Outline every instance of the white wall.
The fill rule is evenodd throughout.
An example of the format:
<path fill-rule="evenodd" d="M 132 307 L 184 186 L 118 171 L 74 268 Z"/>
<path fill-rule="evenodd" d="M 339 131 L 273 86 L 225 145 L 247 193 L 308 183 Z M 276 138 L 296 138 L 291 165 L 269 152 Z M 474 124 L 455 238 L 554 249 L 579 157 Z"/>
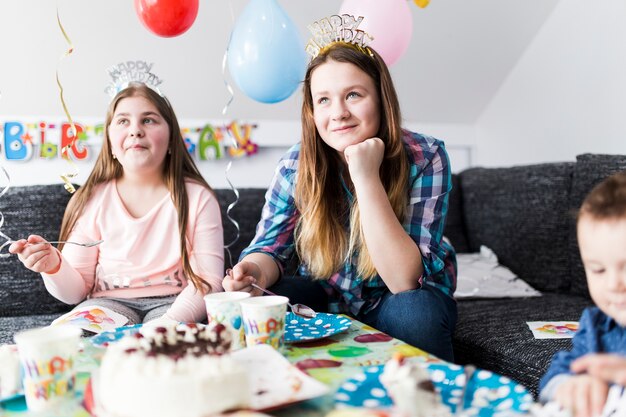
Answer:
<path fill-rule="evenodd" d="M 626 153 L 626 60 L 626 1 L 607 0 L 591 3 L 580 0 L 544 0 L 526 3 L 513 0 L 474 0 L 470 2 L 433 1 L 425 10 L 410 4 L 414 19 L 413 38 L 407 52 L 392 69 L 407 126 L 445 140 L 455 172 L 471 165 L 499 166 L 572 159 L 581 152 Z M 190 31 L 176 38 L 160 38 L 148 32 L 138 20 L 131 1 L 89 0 L 2 0 L 0 6 L 3 21 L 0 31 L 3 58 L 0 67 L 0 123 L 12 117 L 30 119 L 64 119 L 55 77 L 58 68 L 68 107 L 75 120 L 95 120 L 103 118 L 108 99 L 102 91 L 108 82 L 105 68 L 122 61 L 141 59 L 155 63 L 155 70 L 164 80 L 164 88 L 181 120 L 221 120 L 221 112 L 229 97 L 223 81 L 232 82 L 229 75 L 222 72 L 222 58 L 234 20 L 247 4 L 248 0 L 201 1 L 199 15 Z M 276 162 L 287 147 L 299 139 L 299 92 L 280 104 L 257 104 L 234 86 L 235 97 L 225 117 L 259 124 L 253 138 L 261 147 L 258 155 L 234 160 L 228 177 L 239 187 L 267 185 Z M 33 160 L 21 163 L 0 160 L 11 175 L 13 185 L 57 182 L 59 174 L 68 172 L 67 164 L 60 160 Z M 338 11 L 342 0 L 278 0 L 306 38 L 307 23 Z M 215 187 L 227 187 L 225 172 L 229 159 L 199 162 L 200 169 Z M 60 18 L 75 47 L 70 57 L 61 58 L 67 47 L 56 21 L 57 5 Z M 90 169 L 90 162 L 79 163 L 79 183 Z"/>
<path fill-rule="evenodd" d="M 476 163 L 485 166 L 504 166 L 519 164 L 574 160 L 577 154 L 589 152 L 595 153 L 626 154 L 626 3 L 622 0 L 605 0 L 592 2 L 581 0 L 562 0 L 555 9 L 476 123 Z"/>
<path fill-rule="evenodd" d="M 140 24 L 131 1 L 89 0 L 21 0 L 0 2 L 0 13 L 4 18 L 0 31 L 3 59 L 0 69 L 0 124 L 11 120 L 32 122 L 66 122 L 55 78 L 57 69 L 63 87 L 66 104 L 73 119 L 79 122 L 101 123 L 109 99 L 103 91 L 109 80 L 105 69 L 120 62 L 140 59 L 154 64 L 154 72 L 164 79 L 162 88 L 174 106 L 183 126 L 186 120 L 196 124 L 223 118 L 258 124 L 252 139 L 261 147 L 258 154 L 245 158 L 198 161 L 199 168 L 214 187 L 228 187 L 228 178 L 237 187 L 265 187 L 269 183 L 278 158 L 300 137 L 299 114 L 301 99 L 299 92 L 283 102 L 269 105 L 256 102 L 249 98 L 234 85 L 228 71 L 222 72 L 222 58 L 236 18 L 249 0 L 210 1 L 201 0 L 198 17 L 189 31 L 175 38 L 163 38 L 153 35 Z M 482 0 L 477 7 L 460 6 L 453 8 L 445 3 L 434 4 L 423 10 L 411 5 L 415 23 L 414 39 L 407 52 L 392 69 L 407 126 L 445 140 L 455 172 L 471 164 L 475 128 L 466 120 L 473 120 L 498 84 L 494 79 L 503 78 L 515 52 L 523 50 L 531 29 L 512 31 L 509 37 L 512 46 L 506 50 L 488 35 L 498 26 L 488 22 L 483 33 L 471 26 L 461 27 L 467 16 L 477 18 L 496 0 Z M 61 182 L 58 175 L 79 172 L 73 181 L 83 183 L 91 168 L 99 144 L 90 140 L 92 158 L 71 165 L 59 158 L 45 160 L 38 157 L 36 147 L 31 158 L 23 162 L 7 161 L 1 151 L 0 161 L 9 173 L 12 186 Z M 307 39 L 306 24 L 339 11 L 341 0 L 317 0 L 313 2 L 278 0 Z M 497 47 L 502 57 L 488 77 L 478 68 L 464 69 L 455 64 L 455 48 L 467 49 L 472 44 L 480 45 L 482 52 Z M 543 14 L 557 0 L 547 0 L 545 5 L 516 14 L 511 8 L 503 19 L 513 25 L 532 21 L 532 28 L 541 22 Z M 57 23 L 57 12 L 74 48 L 72 54 L 64 56 L 68 46 Z M 225 116 L 221 113 L 229 98 L 224 82 L 231 83 L 235 94 Z M 450 36 L 449 26 L 440 23 L 452 19 L 464 36 Z M 439 39 L 436 44 L 422 42 L 427 35 Z M 54 141 L 54 132 L 49 132 L 48 140 Z M 229 161 L 233 165 L 226 174 Z"/>

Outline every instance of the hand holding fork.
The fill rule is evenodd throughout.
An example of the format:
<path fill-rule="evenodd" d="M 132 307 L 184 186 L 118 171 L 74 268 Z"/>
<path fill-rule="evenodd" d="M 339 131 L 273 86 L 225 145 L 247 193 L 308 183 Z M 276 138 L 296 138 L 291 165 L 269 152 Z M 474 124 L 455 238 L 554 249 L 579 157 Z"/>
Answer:
<path fill-rule="evenodd" d="M 60 241 L 47 241 L 40 236 L 32 235 L 25 239 L 5 242 L 0 248 L 1 249 L 10 243 L 9 254 L 17 254 L 19 259 L 26 268 L 38 273 L 55 273 L 59 270 L 61 263 L 61 259 L 57 250 L 51 247 L 50 243 L 67 243 L 85 247 L 92 247 L 101 243 L 102 240 L 90 242 Z"/>

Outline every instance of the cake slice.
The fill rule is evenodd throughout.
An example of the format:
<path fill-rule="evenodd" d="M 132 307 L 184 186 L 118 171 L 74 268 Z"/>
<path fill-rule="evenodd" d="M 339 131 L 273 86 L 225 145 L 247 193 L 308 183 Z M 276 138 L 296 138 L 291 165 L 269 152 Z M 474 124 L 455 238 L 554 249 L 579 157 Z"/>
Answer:
<path fill-rule="evenodd" d="M 391 360 L 386 363 L 380 380 L 393 402 L 396 413 L 403 417 L 447 417 L 451 416 L 450 408 L 442 403 L 440 394 L 436 390 L 430 378 L 427 370 L 408 360 L 400 354 L 396 354 Z"/>

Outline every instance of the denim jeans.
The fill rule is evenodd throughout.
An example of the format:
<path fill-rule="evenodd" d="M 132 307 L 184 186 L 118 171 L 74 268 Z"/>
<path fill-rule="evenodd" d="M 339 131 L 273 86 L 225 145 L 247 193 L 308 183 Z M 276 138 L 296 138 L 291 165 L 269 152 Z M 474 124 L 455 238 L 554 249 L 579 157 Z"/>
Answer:
<path fill-rule="evenodd" d="M 387 292 L 376 308 L 365 314 L 359 314 L 354 318 L 383 332 L 445 360 L 453 362 L 452 336 L 457 322 L 457 310 L 456 301 L 439 290 L 429 285 L 424 285 L 421 289 L 417 289 L 394 294 Z M 328 297 L 322 286 L 318 282 L 305 277 L 283 277 L 280 281 L 270 288 L 275 293 L 289 297 L 292 303 L 302 303 L 320 312 L 328 311 Z"/>

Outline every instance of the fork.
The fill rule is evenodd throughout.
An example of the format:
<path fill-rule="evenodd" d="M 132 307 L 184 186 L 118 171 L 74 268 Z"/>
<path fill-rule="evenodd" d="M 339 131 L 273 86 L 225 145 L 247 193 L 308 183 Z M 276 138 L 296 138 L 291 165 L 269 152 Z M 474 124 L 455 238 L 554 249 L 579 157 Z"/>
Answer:
<path fill-rule="evenodd" d="M 98 240 L 96 241 L 86 242 L 80 243 L 82 242 L 66 241 L 53 241 L 37 242 L 33 244 L 42 244 L 46 243 L 53 244 L 57 244 L 62 243 L 67 244 L 71 244 L 84 247 L 91 247 L 96 246 L 102 243 L 104 241 L 102 240 Z"/>
<path fill-rule="evenodd" d="M 287 303 L 291 310 L 295 315 L 300 316 L 306 318 L 315 318 L 317 313 L 311 308 L 305 305 L 298 303 L 292 304 L 288 301 Z M 267 294 L 276 296 L 276 294 L 251 282 L 251 286 L 258 289 L 263 292 Z"/>

